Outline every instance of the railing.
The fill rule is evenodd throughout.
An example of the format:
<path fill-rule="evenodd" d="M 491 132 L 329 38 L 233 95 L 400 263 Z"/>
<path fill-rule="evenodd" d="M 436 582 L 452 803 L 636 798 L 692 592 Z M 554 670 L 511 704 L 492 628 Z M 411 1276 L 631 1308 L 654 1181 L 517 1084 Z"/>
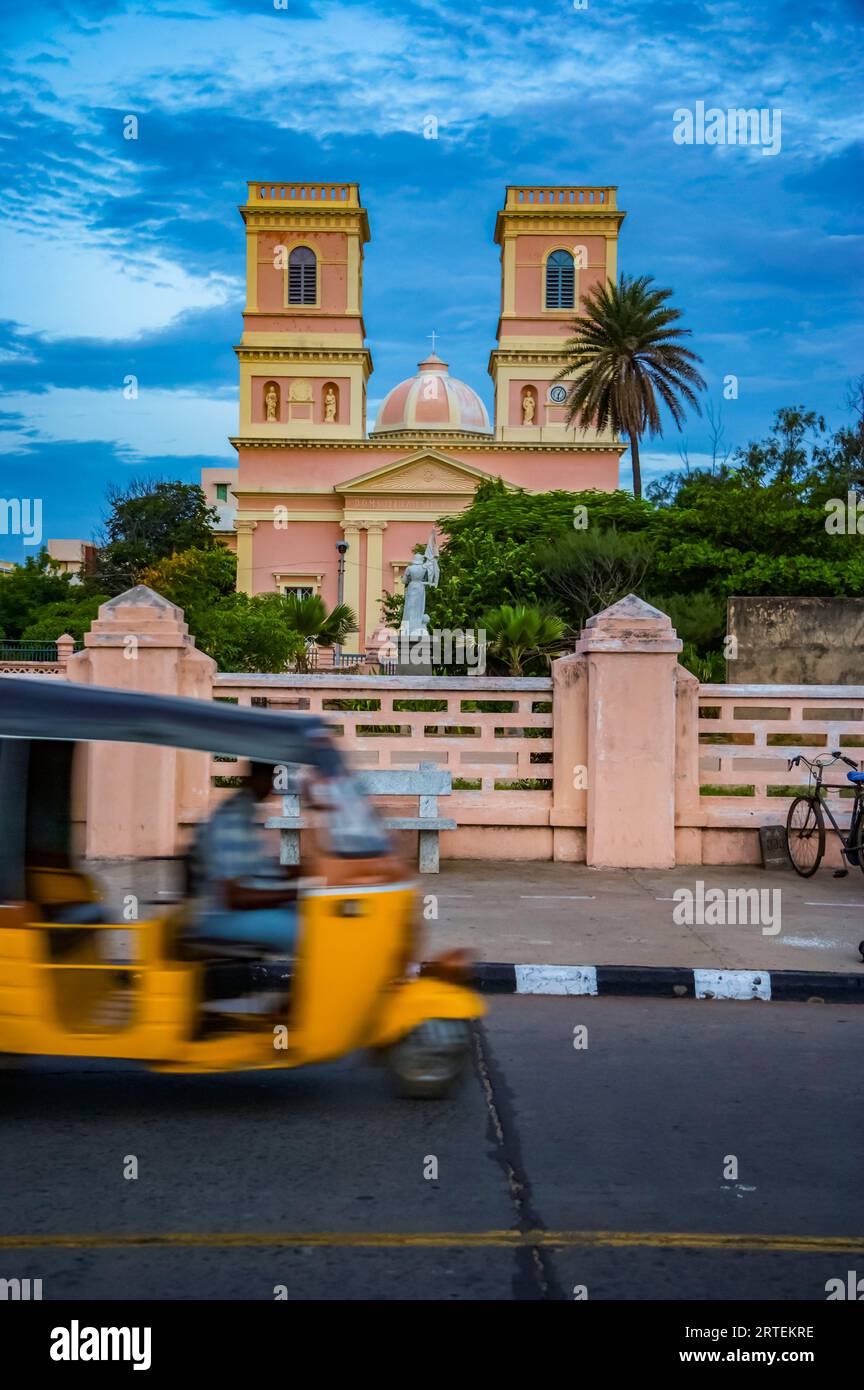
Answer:
<path fill-rule="evenodd" d="M 340 184 L 334 183 L 304 183 L 258 182 L 249 181 L 248 186 L 248 203 L 287 201 L 317 203 L 335 203 L 351 207 L 359 207 L 359 186 L 355 183 Z"/>
<path fill-rule="evenodd" d="M 0 662 L 57 663 L 59 659 L 57 646 L 56 642 L 42 642 L 0 639 Z"/>
<path fill-rule="evenodd" d="M 74 651 L 80 650 L 83 644 L 68 637 L 65 641 L 61 638 L 58 642 L 34 642 L 14 639 L 0 639 L 0 675 L 28 674 L 55 676 L 65 675 L 67 661 Z"/>
<path fill-rule="evenodd" d="M 220 673 L 214 679 L 214 696 L 247 706 L 321 713 L 333 726 L 335 736 L 355 767 L 409 770 L 429 761 L 451 771 L 454 787 L 445 812 L 464 825 L 548 825 L 552 798 L 553 762 L 551 680 L 544 678 L 526 679 L 459 677 L 348 676 L 344 675 L 269 676 Z M 233 770 L 223 762 L 212 764 L 214 776 L 230 776 Z"/>
<path fill-rule="evenodd" d="M 810 758 L 839 749 L 856 762 L 864 758 L 864 686 L 795 686 L 701 685 L 699 694 L 700 796 L 709 826 L 785 820 L 790 800 L 807 781 L 805 768 L 788 769 L 788 760 L 800 753 Z M 851 803 L 851 793 L 844 764 L 829 780 L 838 790 L 829 793 L 836 815 Z"/>
<path fill-rule="evenodd" d="M 617 186 L 585 187 L 527 186 L 508 186 L 505 206 L 505 210 L 524 210 L 531 207 L 569 207 L 577 205 L 586 205 L 607 210 L 615 210 Z"/>

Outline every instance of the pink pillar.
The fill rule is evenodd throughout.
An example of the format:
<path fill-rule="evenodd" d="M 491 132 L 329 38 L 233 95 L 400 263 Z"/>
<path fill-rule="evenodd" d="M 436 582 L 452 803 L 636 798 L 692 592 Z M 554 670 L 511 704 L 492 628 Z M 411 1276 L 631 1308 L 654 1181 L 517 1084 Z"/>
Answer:
<path fill-rule="evenodd" d="M 177 854 L 181 846 L 180 821 L 206 812 L 209 803 L 210 763 L 208 754 L 140 745 L 104 743 L 90 745 L 86 776 L 86 836 L 84 852 L 87 858 L 120 858 Z M 211 699 L 216 662 L 196 649 L 180 609 L 142 584 L 103 604 L 85 639 L 85 650 L 70 657 L 65 671 L 69 681 L 167 695 Z"/>
<path fill-rule="evenodd" d="M 575 651 L 588 662 L 587 723 L 587 864 L 597 867 L 674 867 L 675 857 L 677 655 L 682 646 L 668 617 L 632 594 L 589 619 Z"/>
<path fill-rule="evenodd" d="M 556 659 L 551 666 L 553 689 L 553 803 L 550 814 L 553 844 L 553 860 L 563 862 L 583 862 L 586 856 L 587 782 L 588 747 L 588 666 L 585 656 L 569 655 Z"/>
<path fill-rule="evenodd" d="M 699 736 L 698 724 L 700 683 L 694 675 L 679 664 L 676 671 L 677 714 L 676 723 L 676 863 L 681 864 L 698 864 L 702 862 L 702 799 L 700 795 Z"/>
<path fill-rule="evenodd" d="M 61 635 L 57 638 L 56 642 L 58 661 L 61 668 L 65 669 L 70 657 L 73 655 L 75 642 L 73 637 L 69 633 Z"/>

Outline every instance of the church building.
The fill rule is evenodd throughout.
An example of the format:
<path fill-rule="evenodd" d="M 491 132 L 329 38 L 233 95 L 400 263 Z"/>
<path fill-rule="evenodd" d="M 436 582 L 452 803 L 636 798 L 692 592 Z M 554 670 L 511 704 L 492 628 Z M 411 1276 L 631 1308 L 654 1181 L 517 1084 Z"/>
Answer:
<path fill-rule="evenodd" d="M 238 553 L 237 588 L 252 594 L 277 591 L 320 594 L 331 608 L 341 591 L 361 626 L 344 651 L 364 651 L 380 628 L 382 594 L 394 591 L 418 541 L 425 544 L 439 517 L 467 508 L 479 483 L 493 477 L 533 492 L 617 488 L 621 442 L 565 425 L 564 387 L 553 382 L 562 365 L 561 350 L 586 289 L 617 274 L 617 237 L 625 214 L 617 210 L 615 187 L 509 186 L 494 228 L 502 262 L 498 334 L 487 365 L 494 385 L 494 419 L 472 387 L 453 377 L 434 348 L 408 377 L 387 391 L 372 427 L 367 429 L 366 398 L 373 364 L 365 339 L 362 303 L 364 246 L 371 234 L 357 184 L 249 183 L 247 202 L 239 208 L 246 228 L 246 302 L 240 346 L 240 421 L 236 438 L 237 467 L 203 469 L 202 486 L 220 514 L 219 534 Z"/>

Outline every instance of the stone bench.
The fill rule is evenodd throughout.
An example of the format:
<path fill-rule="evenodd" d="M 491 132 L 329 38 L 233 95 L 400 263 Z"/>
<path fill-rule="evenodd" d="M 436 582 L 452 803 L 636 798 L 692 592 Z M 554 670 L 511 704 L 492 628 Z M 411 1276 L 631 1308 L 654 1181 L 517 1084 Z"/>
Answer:
<path fill-rule="evenodd" d="M 440 852 L 439 841 L 440 830 L 456 829 L 456 820 L 438 816 L 438 797 L 452 794 L 452 779 L 450 771 L 442 771 L 433 763 L 422 763 L 418 769 L 404 770 L 387 769 L 367 771 L 357 774 L 364 791 L 368 796 L 418 796 L 418 812 L 417 816 L 396 816 L 384 818 L 386 826 L 393 830 L 417 830 L 419 834 L 418 866 L 421 873 L 439 873 Z M 280 832 L 280 860 L 281 864 L 296 865 L 300 863 L 300 831 L 310 823 L 300 813 L 300 798 L 298 790 L 283 793 L 283 815 L 266 820 L 266 828 L 278 828 Z"/>

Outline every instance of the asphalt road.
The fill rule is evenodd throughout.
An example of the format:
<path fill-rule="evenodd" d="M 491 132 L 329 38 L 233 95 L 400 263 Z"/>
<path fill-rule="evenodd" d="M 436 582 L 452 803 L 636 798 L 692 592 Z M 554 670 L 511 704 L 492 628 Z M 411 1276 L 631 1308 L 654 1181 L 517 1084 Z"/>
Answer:
<path fill-rule="evenodd" d="M 293 1299 L 572 1299 L 581 1285 L 590 1299 L 825 1299 L 825 1281 L 864 1268 L 860 1080 L 864 1008 L 854 1006 L 510 997 L 494 999 L 478 1037 L 474 1071 L 457 1098 L 443 1103 L 396 1101 L 383 1073 L 358 1058 L 305 1071 L 204 1078 L 160 1077 L 113 1064 L 41 1061 L 1 1080 L 3 1137 L 0 1161 L 0 1277 L 42 1278 L 44 1298 L 272 1299 L 278 1285 Z M 587 1048 L 574 1049 L 574 1027 L 587 1025 Z M 130 1155 L 138 1159 L 137 1180 L 122 1176 Z M 738 1178 L 723 1176 L 734 1154 Z M 20 1248 L 20 1238 L 49 1242 Z"/>

